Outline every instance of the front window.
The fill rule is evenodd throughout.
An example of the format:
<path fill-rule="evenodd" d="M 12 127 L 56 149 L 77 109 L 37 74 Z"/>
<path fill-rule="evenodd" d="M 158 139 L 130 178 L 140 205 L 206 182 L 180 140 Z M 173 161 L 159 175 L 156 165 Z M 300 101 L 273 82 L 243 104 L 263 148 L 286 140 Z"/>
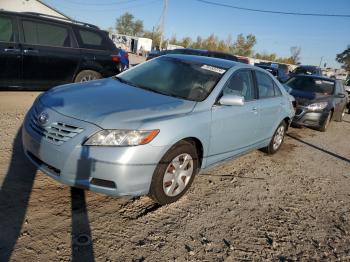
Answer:
<path fill-rule="evenodd" d="M 293 77 L 285 83 L 290 88 L 306 92 L 314 93 L 318 93 L 326 95 L 330 95 L 334 93 L 335 87 L 335 82 L 330 80 L 325 80 L 316 78 L 308 77 Z"/>
<path fill-rule="evenodd" d="M 203 101 L 209 95 L 226 71 L 226 69 L 215 66 L 205 64 L 171 57 L 161 57 L 150 61 L 132 69 L 119 74 L 116 78 L 123 82 L 140 88 L 159 93 L 170 96 L 178 97 L 183 99 L 195 101 Z"/>

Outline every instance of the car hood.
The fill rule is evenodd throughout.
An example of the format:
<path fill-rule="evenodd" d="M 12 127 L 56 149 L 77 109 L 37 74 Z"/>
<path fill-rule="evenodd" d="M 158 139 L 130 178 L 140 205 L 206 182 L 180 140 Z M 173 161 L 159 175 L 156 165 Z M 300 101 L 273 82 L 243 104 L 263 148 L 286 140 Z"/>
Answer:
<path fill-rule="evenodd" d="M 77 84 L 70 84 L 54 88 L 43 94 L 40 98 L 40 102 L 46 107 L 48 107 L 64 115 L 95 124 L 103 128 L 138 128 L 142 122 L 165 117 L 172 117 L 181 114 L 186 114 L 192 111 L 197 102 L 189 101 L 156 93 L 122 83 L 112 78 L 100 80 Z"/>
<path fill-rule="evenodd" d="M 313 103 L 322 102 L 326 102 L 330 101 L 333 97 L 334 96 L 316 93 L 301 91 L 302 90 L 291 89 L 290 93 L 295 99 L 298 105 L 302 105 L 303 106 L 308 105 Z"/>

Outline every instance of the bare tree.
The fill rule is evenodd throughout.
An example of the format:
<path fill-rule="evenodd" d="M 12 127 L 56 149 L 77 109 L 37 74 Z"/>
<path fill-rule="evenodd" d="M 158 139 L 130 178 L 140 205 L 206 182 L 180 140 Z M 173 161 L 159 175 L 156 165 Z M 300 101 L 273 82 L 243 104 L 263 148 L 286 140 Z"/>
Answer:
<path fill-rule="evenodd" d="M 299 63 L 300 59 L 301 47 L 294 46 L 290 48 L 291 55 L 291 59 L 294 64 L 295 64 Z"/>

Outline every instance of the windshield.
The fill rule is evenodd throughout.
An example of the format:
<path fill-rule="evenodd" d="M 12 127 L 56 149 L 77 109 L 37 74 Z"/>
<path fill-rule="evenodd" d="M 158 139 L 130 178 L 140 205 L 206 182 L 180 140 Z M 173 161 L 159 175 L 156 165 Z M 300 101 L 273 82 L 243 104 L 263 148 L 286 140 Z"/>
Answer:
<path fill-rule="evenodd" d="M 293 89 L 299 90 L 312 93 L 320 93 L 326 95 L 330 95 L 334 93 L 335 86 L 335 82 L 330 80 L 324 80 L 316 78 L 308 77 L 293 77 L 284 84 Z"/>
<path fill-rule="evenodd" d="M 187 61 L 171 57 L 160 57 L 143 64 L 130 70 L 128 70 L 118 75 L 117 79 L 128 84 L 144 89 L 170 96 L 172 96 L 194 101 L 203 101 L 211 92 L 226 71 L 225 69 L 191 61 Z"/>

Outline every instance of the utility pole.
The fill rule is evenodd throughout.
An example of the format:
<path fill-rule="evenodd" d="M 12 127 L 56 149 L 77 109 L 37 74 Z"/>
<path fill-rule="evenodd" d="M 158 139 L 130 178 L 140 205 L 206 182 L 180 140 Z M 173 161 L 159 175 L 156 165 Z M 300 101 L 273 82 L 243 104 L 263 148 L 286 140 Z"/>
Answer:
<path fill-rule="evenodd" d="M 159 26 L 160 32 L 160 42 L 159 49 L 162 50 L 163 34 L 164 34 L 165 22 L 166 16 L 168 5 L 168 0 L 164 0 L 164 4 L 162 13 Z"/>
<path fill-rule="evenodd" d="M 319 66 L 320 68 L 323 60 L 323 56 L 321 56 L 320 63 L 319 62 Z"/>

